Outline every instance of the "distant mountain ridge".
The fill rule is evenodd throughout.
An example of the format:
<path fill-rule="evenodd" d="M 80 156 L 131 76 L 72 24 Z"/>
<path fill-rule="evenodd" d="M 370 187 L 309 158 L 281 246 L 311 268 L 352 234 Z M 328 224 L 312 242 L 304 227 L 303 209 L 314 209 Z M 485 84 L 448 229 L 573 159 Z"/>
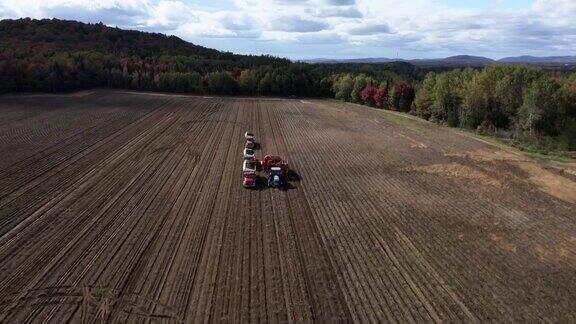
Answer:
<path fill-rule="evenodd" d="M 452 66 L 456 67 L 461 66 L 482 66 L 496 62 L 491 59 L 483 57 L 466 55 L 459 55 L 445 58 L 437 59 L 427 59 L 413 60 L 407 61 L 415 65 L 428 66 Z"/>
<path fill-rule="evenodd" d="M 538 57 L 523 55 L 525 56 L 512 57 L 508 57 L 500 59 L 499 62 L 512 63 L 576 63 L 576 56 L 560 56 Z"/>
<path fill-rule="evenodd" d="M 462 55 L 433 59 L 414 59 L 410 60 L 402 59 L 393 59 L 384 57 L 376 58 L 341 59 L 319 59 L 304 60 L 304 62 L 316 64 L 360 63 L 372 64 L 373 63 L 388 63 L 397 61 L 410 63 L 422 67 L 457 67 L 464 66 L 479 67 L 496 63 L 523 64 L 576 64 L 576 56 L 558 56 L 542 57 L 528 56 L 508 57 L 497 60 L 479 56 Z"/>

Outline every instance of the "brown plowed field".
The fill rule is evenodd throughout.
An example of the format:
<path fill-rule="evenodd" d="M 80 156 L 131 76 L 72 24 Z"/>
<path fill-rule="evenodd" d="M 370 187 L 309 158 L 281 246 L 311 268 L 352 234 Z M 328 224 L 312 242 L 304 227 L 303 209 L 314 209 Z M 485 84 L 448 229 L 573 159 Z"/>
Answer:
<path fill-rule="evenodd" d="M 67 96 L 0 96 L 0 322 L 76 322 L 101 320 L 125 322 L 308 322 L 312 321 L 461 322 L 576 322 L 576 174 L 574 164 L 536 161 L 514 153 L 502 151 L 459 132 L 398 115 L 334 101 L 210 98 L 99 91 Z M 241 184 L 243 131 L 254 130 L 261 147 L 257 154 L 274 153 L 287 157 L 297 176 L 287 190 L 245 190 Z"/>

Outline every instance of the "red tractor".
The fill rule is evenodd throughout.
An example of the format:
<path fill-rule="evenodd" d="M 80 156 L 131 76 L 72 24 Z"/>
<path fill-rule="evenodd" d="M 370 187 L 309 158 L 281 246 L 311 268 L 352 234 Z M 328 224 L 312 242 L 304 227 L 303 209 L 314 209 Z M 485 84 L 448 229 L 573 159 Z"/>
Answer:
<path fill-rule="evenodd" d="M 275 167 L 280 168 L 283 172 L 287 172 L 289 169 L 288 163 L 279 156 L 270 155 L 266 155 L 262 161 L 260 162 L 262 167 L 262 171 L 269 173 L 271 169 L 271 168 Z"/>

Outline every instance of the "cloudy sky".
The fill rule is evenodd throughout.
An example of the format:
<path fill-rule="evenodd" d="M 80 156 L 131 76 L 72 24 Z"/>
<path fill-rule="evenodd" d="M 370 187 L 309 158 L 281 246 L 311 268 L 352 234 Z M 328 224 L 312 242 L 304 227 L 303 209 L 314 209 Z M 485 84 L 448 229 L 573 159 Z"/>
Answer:
<path fill-rule="evenodd" d="M 271 54 L 295 59 L 306 58 L 343 58 L 376 57 L 429 58 L 462 54 L 481 55 L 493 58 L 522 55 L 576 55 L 576 0 L 272 0 L 13 0 L 0 0 L 0 19 L 25 17 L 70 19 L 88 22 L 102 22 L 110 26 L 171 34 L 204 46 L 245 54 Z"/>

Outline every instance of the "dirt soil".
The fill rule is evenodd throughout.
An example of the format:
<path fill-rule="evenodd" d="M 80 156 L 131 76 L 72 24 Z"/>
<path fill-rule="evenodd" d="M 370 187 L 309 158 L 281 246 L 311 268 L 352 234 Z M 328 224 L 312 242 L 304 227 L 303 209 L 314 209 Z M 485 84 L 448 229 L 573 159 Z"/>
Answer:
<path fill-rule="evenodd" d="M 331 101 L 210 98 L 101 91 L 91 91 L 69 96 L 0 96 L 0 322 L 166 322 L 371 322 L 576 322 L 576 185 L 573 164 L 542 162 L 501 150 L 445 128 L 377 110 Z M 245 190 L 240 180 L 244 131 L 253 130 L 261 146 L 256 154 L 278 154 L 286 157 L 297 175 L 288 190 Z"/>

